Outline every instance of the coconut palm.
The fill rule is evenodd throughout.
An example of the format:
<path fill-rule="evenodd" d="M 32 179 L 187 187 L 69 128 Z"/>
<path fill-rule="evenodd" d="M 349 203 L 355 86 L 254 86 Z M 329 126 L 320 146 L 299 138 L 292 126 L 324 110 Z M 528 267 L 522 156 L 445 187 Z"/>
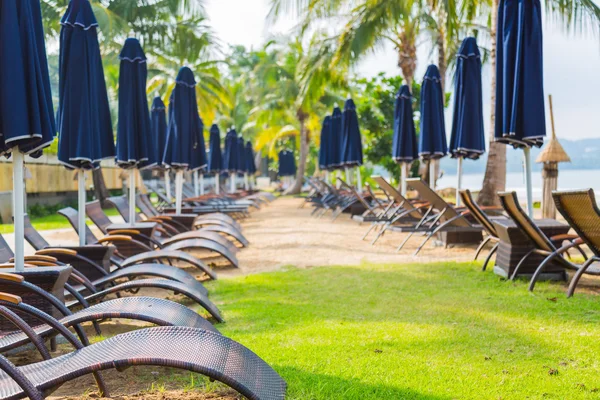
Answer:
<path fill-rule="evenodd" d="M 270 18 L 275 19 L 285 13 L 292 13 L 303 19 L 303 30 L 324 18 L 346 18 L 348 22 L 339 37 L 340 41 L 340 52 L 351 62 L 372 51 L 388 39 L 395 45 L 399 55 L 399 65 L 406 80 L 410 82 L 414 74 L 414 68 L 410 67 L 416 64 L 416 53 L 410 45 L 406 51 L 401 46 L 411 43 L 398 33 L 407 33 L 406 17 L 418 25 L 408 31 L 417 38 L 422 30 L 428 29 L 438 53 L 440 69 L 446 79 L 446 64 L 448 60 L 448 44 L 457 42 L 461 37 L 463 31 L 460 26 L 479 23 L 481 28 L 489 30 L 490 42 L 489 60 L 492 68 L 492 104 L 495 104 L 496 13 L 499 5 L 499 0 L 464 0 L 459 2 L 432 0 L 413 0 L 417 5 L 411 0 L 361 0 L 357 2 L 352 0 L 272 0 Z M 548 17 L 559 21 L 569 30 L 576 33 L 598 33 L 600 26 L 600 9 L 595 2 L 588 0 L 545 0 L 545 9 Z M 489 149 L 488 162 L 483 187 L 478 200 L 487 206 L 498 203 L 496 193 L 505 189 L 506 161 L 506 146 L 492 142 Z M 492 107 L 491 120 L 494 127 L 494 107 Z M 415 10 L 422 10 L 417 15 Z"/>
<path fill-rule="evenodd" d="M 321 34 L 317 32 L 306 46 L 299 40 L 289 42 L 279 41 L 269 43 L 261 54 L 261 59 L 253 72 L 260 85 L 257 94 L 261 100 L 252 113 L 258 127 L 264 127 L 257 136 L 257 146 L 259 150 L 268 146 L 270 154 L 274 155 L 276 143 L 286 137 L 297 136 L 299 140 L 299 157 L 296 181 L 288 193 L 299 193 L 303 183 L 309 151 L 311 132 L 317 129 L 319 120 L 340 96 L 336 97 L 335 92 L 347 88 L 346 70 L 338 68 L 331 68 L 333 53 L 330 47 L 323 43 Z"/>

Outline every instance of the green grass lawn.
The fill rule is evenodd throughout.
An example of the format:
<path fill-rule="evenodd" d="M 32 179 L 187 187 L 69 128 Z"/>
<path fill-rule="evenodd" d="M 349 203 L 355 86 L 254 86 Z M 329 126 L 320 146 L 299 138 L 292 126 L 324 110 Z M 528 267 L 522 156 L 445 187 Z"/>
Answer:
<path fill-rule="evenodd" d="M 512 283 L 501 280 L 490 272 L 482 273 L 478 263 L 441 263 L 429 265 L 414 264 L 383 266 L 332 267 L 269 273 L 207 283 L 212 299 L 218 304 L 228 322 L 219 328 L 223 333 L 248 346 L 274 367 L 289 383 L 289 399 L 581 399 L 600 398 L 600 298 L 579 293 L 572 299 L 566 299 L 560 285 L 540 284 L 534 294 L 529 293 L 524 282 Z"/>
<path fill-rule="evenodd" d="M 71 228 L 70 223 L 62 216 L 58 214 L 54 214 L 48 216 L 37 218 L 32 218 L 32 224 L 36 229 L 41 231 L 46 230 L 62 229 L 67 228 Z M 14 233 L 14 224 L 0 224 L 0 234 Z M 110 216 L 118 216 L 119 214 L 116 209 L 108 209 L 104 212 Z M 93 225 L 91 221 L 88 218 L 87 225 Z"/>

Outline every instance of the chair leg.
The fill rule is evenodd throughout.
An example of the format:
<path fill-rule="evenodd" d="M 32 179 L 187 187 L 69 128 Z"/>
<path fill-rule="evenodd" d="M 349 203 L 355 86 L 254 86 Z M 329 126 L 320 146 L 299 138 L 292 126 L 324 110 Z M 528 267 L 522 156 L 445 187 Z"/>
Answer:
<path fill-rule="evenodd" d="M 397 249 L 396 252 L 400 252 L 400 251 L 412 236 L 414 233 L 415 232 L 411 232 L 400 245 Z"/>
<path fill-rule="evenodd" d="M 388 223 L 387 223 L 383 226 L 382 226 L 380 230 L 373 240 L 372 239 L 371 245 L 373 246 L 385 233 L 390 224 Z"/>
<path fill-rule="evenodd" d="M 535 249 L 533 249 L 527 253 L 519 262 L 515 268 L 515 269 L 511 277 L 510 278 L 511 281 L 514 281 L 520 269 L 524 263 L 535 251 Z"/>
<path fill-rule="evenodd" d="M 487 244 L 491 239 L 491 237 L 489 236 L 485 239 L 484 239 L 478 247 L 477 249 L 474 257 L 474 261 L 476 261 L 478 258 L 481 252 Z"/>
<path fill-rule="evenodd" d="M 581 268 L 577 271 L 572 279 L 568 289 L 567 296 L 568 298 L 572 297 L 575 291 L 577 285 L 582 276 L 586 271 L 591 264 L 595 261 L 596 261 L 593 256 L 583 264 Z"/>
<path fill-rule="evenodd" d="M 531 278 L 528 290 L 533 291 L 535 287 L 535 285 L 537 281 L 541 275 L 544 269 L 550 262 L 551 261 L 558 256 L 559 256 L 559 254 L 555 252 L 550 255 L 543 260 L 543 261 L 538 267 Z"/>
<path fill-rule="evenodd" d="M 498 243 L 494 245 L 494 246 L 490 251 L 483 265 L 482 270 L 482 271 L 486 271 L 488 263 L 489 263 L 492 257 L 496 252 L 499 246 L 499 243 Z"/>
<path fill-rule="evenodd" d="M 436 231 L 429 233 L 425 239 L 419 247 L 418 247 L 413 255 L 414 256 L 416 256 L 422 249 L 427 242 L 434 236 L 435 232 Z"/>
<path fill-rule="evenodd" d="M 376 223 L 372 223 L 370 227 L 363 236 L 361 240 L 363 240 L 364 241 L 371 232 L 377 226 Z"/>

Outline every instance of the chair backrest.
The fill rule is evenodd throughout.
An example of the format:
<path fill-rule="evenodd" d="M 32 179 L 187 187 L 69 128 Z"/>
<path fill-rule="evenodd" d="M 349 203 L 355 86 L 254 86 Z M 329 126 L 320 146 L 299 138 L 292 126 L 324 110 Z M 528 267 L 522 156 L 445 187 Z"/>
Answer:
<path fill-rule="evenodd" d="M 402 208 L 405 210 L 410 211 L 409 215 L 416 220 L 420 220 L 423 216 L 420 211 L 413 206 L 411 202 L 407 199 L 384 178 L 380 176 L 374 176 L 372 177 L 381 189 L 385 192 L 399 204 L 402 204 Z"/>
<path fill-rule="evenodd" d="M 158 215 L 153 208 L 148 205 L 146 201 L 142 196 L 145 196 L 140 194 L 136 196 L 136 204 L 137 208 L 139 208 L 142 214 L 144 214 L 147 218 L 151 218 Z"/>
<path fill-rule="evenodd" d="M 352 186 L 347 183 L 342 179 L 338 177 L 337 179 L 338 179 L 342 186 L 343 187 L 349 191 L 371 214 L 375 211 L 375 208 L 365 200 L 361 194 L 357 192 L 357 190 Z"/>
<path fill-rule="evenodd" d="M 463 227 L 470 227 L 471 225 L 467 219 L 463 218 L 457 218 L 459 215 L 457 211 L 425 183 L 419 177 L 414 179 L 408 179 L 407 184 L 419 193 L 420 198 L 426 201 L 432 205 L 434 209 L 438 210 L 438 212 L 444 212 L 440 219 L 440 222 L 444 222 L 450 219 L 455 219 L 451 225 Z"/>
<path fill-rule="evenodd" d="M 550 252 L 556 251 L 555 247 L 549 239 L 539 228 L 524 211 L 519 204 L 516 192 L 504 192 L 497 195 L 499 195 L 502 206 L 506 212 L 524 234 L 535 244 L 538 249 Z"/>
<path fill-rule="evenodd" d="M 565 219 L 596 256 L 600 256 L 600 211 L 596 203 L 594 191 L 590 189 L 582 191 L 554 192 L 553 197 L 557 210 L 562 214 Z"/>
<path fill-rule="evenodd" d="M 49 246 L 49 244 L 41 235 L 32 225 L 29 217 L 26 214 L 24 217 L 24 236 L 26 241 L 36 250 L 41 250 Z"/>
<path fill-rule="evenodd" d="M 130 223 L 129 208 L 129 203 L 127 198 L 123 196 L 117 196 L 111 197 L 105 200 L 115 207 L 126 223 Z M 140 221 L 140 218 L 136 211 L 136 222 Z"/>
<path fill-rule="evenodd" d="M 99 200 L 95 200 L 86 204 L 86 214 L 92 221 L 101 231 L 102 233 L 107 234 L 108 230 L 107 231 L 108 226 L 112 225 L 112 222 L 108 216 L 103 211 Z"/>
<path fill-rule="evenodd" d="M 0 263 L 5 263 L 9 261 L 13 256 L 14 258 L 14 253 L 8 244 L 2 236 L 1 234 L 0 236 Z"/>
<path fill-rule="evenodd" d="M 66 218 L 72 226 L 76 232 L 80 235 L 78 223 L 78 217 L 79 213 L 76 209 L 69 207 L 57 211 L 58 213 Z M 85 233 L 86 237 L 86 243 L 90 244 L 92 243 L 96 243 L 98 239 L 93 233 L 90 228 L 86 224 L 86 229 Z"/>
<path fill-rule="evenodd" d="M 492 236 L 497 238 L 498 236 L 496 229 L 493 223 L 488 216 L 479 206 L 475 201 L 469 189 L 459 191 L 462 200 L 464 204 L 471 214 L 483 227 L 486 231 L 488 235 Z"/>

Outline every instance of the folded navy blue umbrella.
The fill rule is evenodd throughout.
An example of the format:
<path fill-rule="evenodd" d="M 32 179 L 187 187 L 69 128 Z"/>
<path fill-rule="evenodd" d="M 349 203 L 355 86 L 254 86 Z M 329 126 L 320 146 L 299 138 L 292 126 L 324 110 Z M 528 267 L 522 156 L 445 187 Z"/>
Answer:
<path fill-rule="evenodd" d="M 331 119 L 331 142 L 330 165 L 330 169 L 339 169 L 342 165 L 341 157 L 343 144 L 342 127 L 342 112 L 339 107 L 335 107 L 332 114 Z"/>
<path fill-rule="evenodd" d="M 192 71 L 187 67 L 182 67 L 178 74 L 175 87 L 170 98 L 168 127 L 166 145 L 163 157 L 163 163 L 171 168 L 180 169 L 196 170 L 206 166 L 206 157 L 204 151 L 203 124 L 198 112 L 195 86 L 196 82 Z"/>
<path fill-rule="evenodd" d="M 495 140 L 518 147 L 541 146 L 546 135 L 543 78 L 543 37 L 541 4 L 539 0 L 501 0 L 498 12 L 496 79 L 496 101 Z"/>
<path fill-rule="evenodd" d="M 225 138 L 225 147 L 223 163 L 223 169 L 231 173 L 239 171 L 238 160 L 238 143 L 237 132 L 234 130 L 230 130 L 227 134 Z"/>
<path fill-rule="evenodd" d="M 330 159 L 331 157 L 331 116 L 326 116 L 323 122 L 320 138 L 319 163 L 320 169 L 325 170 L 329 169 L 331 165 Z"/>
<path fill-rule="evenodd" d="M 59 142 L 58 157 L 61 162 L 70 168 L 85 169 L 95 168 L 101 160 L 115 157 L 115 150 L 112 123 L 104 74 L 97 33 L 97 22 L 88 0 L 71 0 L 66 12 L 61 21 L 59 72 L 59 101 L 58 118 Z"/>
<path fill-rule="evenodd" d="M 296 168 L 295 159 L 293 152 L 285 150 L 279 152 L 279 168 L 278 175 L 282 177 L 291 176 L 295 176 L 296 172 Z"/>
<path fill-rule="evenodd" d="M 247 166 L 246 155 L 245 146 L 245 142 L 242 136 L 240 135 L 238 139 L 237 147 L 238 151 L 238 171 L 242 173 L 248 173 Z"/>
<path fill-rule="evenodd" d="M 450 152 L 453 158 L 467 158 L 477 160 L 485 151 L 485 141 L 483 111 L 481 64 L 480 52 L 474 37 L 464 39 L 458 53 L 455 80 L 453 123 L 450 144 Z"/>
<path fill-rule="evenodd" d="M 220 131 L 217 125 L 213 124 L 210 130 L 209 149 L 208 172 L 218 174 L 223 168 L 223 157 L 221 149 L 221 144 Z"/>
<path fill-rule="evenodd" d="M 166 144 L 167 127 L 166 110 L 165 104 L 159 96 L 156 96 L 153 101 L 151 111 L 151 143 L 152 145 L 150 150 L 148 164 L 157 167 L 162 167 L 162 162 L 163 150 Z"/>
<path fill-rule="evenodd" d="M 345 104 L 342 116 L 342 141 L 341 164 L 348 167 L 357 166 L 362 165 L 363 161 L 362 141 L 356 108 L 354 101 L 352 99 L 348 99 Z"/>
<path fill-rule="evenodd" d="M 138 40 L 134 38 L 127 38 L 120 55 L 119 96 L 119 107 L 117 137 L 117 164 L 122 168 L 129 168 L 150 167 L 156 165 L 156 160 L 153 160 L 154 164 L 148 162 L 151 157 L 152 139 L 150 116 L 146 92 L 147 70 L 146 57 Z"/>
<path fill-rule="evenodd" d="M 443 158 L 448 152 L 446 137 L 444 114 L 444 97 L 441 85 L 441 78 L 438 68 L 434 65 L 430 65 L 427 69 L 422 85 L 421 92 L 421 124 L 419 148 L 419 156 L 425 160 Z"/>
<path fill-rule="evenodd" d="M 255 156 L 252 144 L 250 141 L 248 141 L 245 148 L 246 154 L 246 169 L 249 174 L 252 175 L 256 174 L 257 170 L 255 162 Z"/>
<path fill-rule="evenodd" d="M 39 0 L 3 0 L 0 6 L 0 154 L 5 154 L 17 145 L 22 153 L 40 156 L 41 150 L 52 142 L 56 134 L 56 127 L 53 106 L 41 13 Z"/>
<path fill-rule="evenodd" d="M 392 152 L 392 156 L 395 161 L 399 163 L 409 163 L 418 158 L 418 153 L 416 133 L 414 121 L 412 102 L 412 96 L 408 85 L 403 85 L 399 90 L 396 97 L 394 120 L 394 130 Z"/>

